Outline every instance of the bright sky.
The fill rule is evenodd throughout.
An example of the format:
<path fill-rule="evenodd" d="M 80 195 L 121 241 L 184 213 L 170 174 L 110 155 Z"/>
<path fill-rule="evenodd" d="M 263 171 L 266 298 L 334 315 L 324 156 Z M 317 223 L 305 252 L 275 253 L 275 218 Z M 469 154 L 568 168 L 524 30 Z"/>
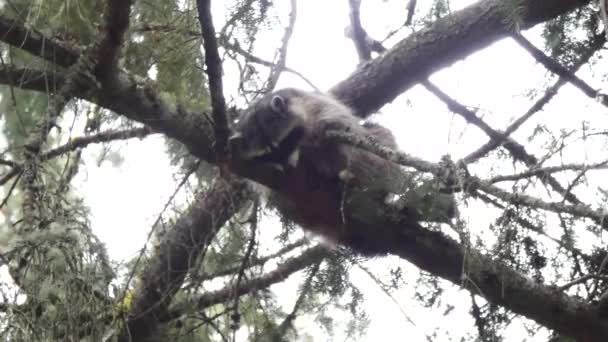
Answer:
<path fill-rule="evenodd" d="M 140 250 L 151 226 L 177 184 L 164 154 L 165 146 L 160 136 L 144 140 L 112 144 L 125 156 L 125 164 L 116 168 L 108 162 L 95 166 L 98 149 L 89 149 L 86 155 L 87 167 L 79 179 L 87 204 L 92 208 L 94 232 L 107 244 L 111 256 L 116 260 L 124 260 L 132 257 Z M 504 128 L 507 123 L 527 109 L 529 102 L 524 96 L 524 90 L 538 88 L 547 72 L 512 41 L 502 41 L 433 76 L 432 80 L 446 92 L 463 103 L 481 108 L 480 113 L 492 114 L 487 120 L 494 128 Z M 352 42 L 344 38 L 344 29 L 348 23 L 348 1 L 307 0 L 298 2 L 298 19 L 289 50 L 287 65 L 307 76 L 321 89 L 327 89 L 350 74 L 357 66 L 357 57 Z M 422 88 L 416 87 L 380 111 L 377 120 L 393 130 L 403 151 L 437 162 L 442 155 L 450 153 L 454 160 L 476 149 L 486 137 L 475 128 L 465 126 L 461 120 L 448 113 L 444 106 Z M 351 273 L 367 299 L 366 308 L 371 320 L 367 335 L 358 341 L 376 341 L 398 336 L 411 341 L 423 341 L 439 325 L 448 330 L 453 338 L 464 336 L 467 330 L 472 332 L 472 321 L 468 313 L 468 294 L 452 286 L 441 300 L 456 306 L 449 322 L 443 319 L 442 313 L 422 309 L 412 298 L 413 290 L 405 288 L 394 295 L 402 309 L 385 295 L 372 280 L 359 269 L 353 269 Z M 362 2 L 363 24 L 372 37 L 381 38 L 403 21 L 405 14 L 404 1 L 367 1 Z M 566 87 L 564 91 L 567 96 L 558 97 L 550 106 L 562 106 L 562 112 L 579 113 L 582 105 L 589 116 L 597 116 L 600 111 L 574 89 Z M 406 262 L 391 256 L 364 264 L 380 276 L 384 276 L 389 266 L 402 265 L 405 279 L 410 284 L 418 278 L 417 270 Z M 294 281 L 275 287 L 280 301 L 289 312 L 296 290 Z M 315 341 L 329 341 L 310 319 L 298 319 L 297 323 L 301 330 L 315 334 Z M 488 215 L 469 216 L 465 209 L 464 214 L 472 229 L 486 229 L 488 222 Z M 294 75 L 284 74 L 279 86 L 308 87 Z M 234 93 L 234 81 L 228 76 L 225 81 L 227 94 Z M 554 124 L 569 127 L 568 115 L 563 115 Z M 473 1 L 453 1 L 453 11 Z M 401 309 L 418 325 L 414 328 L 403 316 Z M 515 336 L 521 336 L 522 328 L 516 327 L 510 332 Z M 268 41 L 269 51 L 274 51 L 278 41 Z M 546 120 L 548 113 L 537 115 L 536 120 Z M 447 336 L 440 334 L 436 341 L 447 341 Z M 534 341 L 547 341 L 546 336 L 542 334 Z M 222 2 L 215 1 L 217 14 Z M 525 137 L 518 132 L 515 136 L 524 141 Z M 287 7 L 288 0 L 280 3 Z"/>

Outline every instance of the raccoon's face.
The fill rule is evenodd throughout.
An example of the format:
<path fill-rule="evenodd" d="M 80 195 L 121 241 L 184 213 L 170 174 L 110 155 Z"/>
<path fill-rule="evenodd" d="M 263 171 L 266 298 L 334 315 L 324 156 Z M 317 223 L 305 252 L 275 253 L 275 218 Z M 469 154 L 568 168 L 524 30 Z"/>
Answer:
<path fill-rule="evenodd" d="M 294 95 L 291 90 L 286 89 L 265 96 L 251 106 L 244 114 L 235 126 L 234 133 L 230 138 L 231 147 L 236 155 L 243 159 L 284 164 L 288 162 L 291 156 L 297 149 L 304 134 L 303 120 L 290 111 L 290 99 Z"/>

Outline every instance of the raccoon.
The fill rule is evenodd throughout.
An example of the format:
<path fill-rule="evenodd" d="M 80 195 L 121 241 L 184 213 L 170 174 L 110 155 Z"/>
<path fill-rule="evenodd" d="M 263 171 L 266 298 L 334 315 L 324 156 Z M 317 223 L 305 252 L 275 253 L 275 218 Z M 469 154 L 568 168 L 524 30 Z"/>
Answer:
<path fill-rule="evenodd" d="M 314 161 L 316 168 L 325 176 L 337 176 L 346 171 L 356 179 L 363 180 L 369 178 L 368 173 L 374 173 L 374 170 L 385 169 L 390 163 L 368 152 L 346 145 L 328 142 L 324 133 L 329 130 L 336 130 L 369 137 L 390 148 L 396 148 L 396 143 L 391 132 L 385 128 L 369 122 L 361 125 L 350 109 L 327 94 L 308 92 L 290 88 L 286 88 L 264 96 L 250 107 L 238 122 L 230 139 L 234 151 L 241 159 L 270 163 L 281 169 L 295 168 L 302 154 Z M 360 165 L 359 161 L 371 162 L 366 165 Z"/>
<path fill-rule="evenodd" d="M 333 243 L 345 241 L 360 252 L 368 247 L 364 239 L 349 239 L 350 233 L 344 220 L 344 212 L 362 222 L 372 223 L 376 213 L 369 211 L 376 206 L 371 202 L 385 201 L 391 189 L 396 189 L 396 180 L 403 181 L 403 170 L 397 165 L 367 151 L 327 139 L 326 132 L 330 130 L 340 131 L 374 140 L 387 148 L 396 149 L 396 142 L 391 132 L 382 126 L 368 122 L 361 124 L 348 107 L 327 94 L 308 92 L 288 87 L 266 95 L 250 106 L 235 125 L 230 141 L 233 154 L 242 159 L 270 164 L 286 172 L 301 166 L 313 181 L 296 189 L 289 189 L 292 193 L 286 199 L 284 195 L 275 194 L 271 204 L 275 205 L 280 212 L 306 229 L 322 236 Z M 414 220 L 418 219 L 418 209 L 411 210 L 408 215 Z M 324 190 L 327 196 L 316 196 Z M 318 203 L 318 198 L 324 198 L 326 202 Z M 410 178 L 405 183 L 413 184 Z"/>

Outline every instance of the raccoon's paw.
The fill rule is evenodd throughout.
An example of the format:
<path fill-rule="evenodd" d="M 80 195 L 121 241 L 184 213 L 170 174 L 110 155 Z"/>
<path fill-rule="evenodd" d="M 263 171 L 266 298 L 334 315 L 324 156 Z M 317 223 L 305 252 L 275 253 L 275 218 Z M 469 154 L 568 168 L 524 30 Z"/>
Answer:
<path fill-rule="evenodd" d="M 355 178 L 354 174 L 347 169 L 344 169 L 340 171 L 338 175 L 340 180 L 346 183 L 350 182 L 351 181 Z"/>
<path fill-rule="evenodd" d="M 296 149 L 288 158 L 287 163 L 287 167 L 294 169 L 297 167 L 299 161 L 300 153 L 299 149 Z"/>
<path fill-rule="evenodd" d="M 321 139 L 325 138 L 325 134 L 330 131 L 335 131 L 348 132 L 350 131 L 350 127 L 342 121 L 336 120 L 332 120 L 322 119 L 317 122 L 315 131 L 319 136 L 320 140 Z"/>

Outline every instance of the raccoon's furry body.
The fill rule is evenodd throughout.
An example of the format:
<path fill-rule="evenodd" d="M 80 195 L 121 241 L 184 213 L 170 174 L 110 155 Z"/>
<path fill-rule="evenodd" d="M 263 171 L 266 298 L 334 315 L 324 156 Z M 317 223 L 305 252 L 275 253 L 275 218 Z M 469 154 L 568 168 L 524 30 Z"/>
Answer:
<path fill-rule="evenodd" d="M 239 159 L 269 163 L 287 172 L 293 171 L 289 176 L 290 182 L 279 191 L 270 193 L 269 200 L 284 216 L 333 243 L 343 243 L 364 254 L 381 254 L 385 252 L 387 243 L 393 243 L 392 237 L 378 221 L 378 210 L 386 210 L 385 201 L 390 192 L 398 197 L 391 207 L 409 224 L 417 225 L 419 221 L 449 222 L 456 212 L 456 205 L 453 195 L 440 193 L 437 180 L 431 179 L 421 180 L 418 173 L 406 173 L 397 165 L 367 151 L 326 138 L 326 131 L 335 130 L 371 139 L 391 149 L 397 148 L 393 135 L 388 129 L 373 123 L 361 124 L 348 107 L 326 94 L 307 92 L 291 88 L 280 90 L 262 97 L 247 110 L 236 125 L 230 141 L 233 154 Z"/>
<path fill-rule="evenodd" d="M 367 151 L 326 139 L 326 131 L 335 130 L 372 139 L 388 148 L 396 149 L 396 141 L 388 129 L 373 123 L 360 124 L 360 119 L 354 116 L 348 107 L 326 94 L 309 92 L 288 88 L 268 94 L 252 105 L 244 114 L 234 128 L 234 134 L 231 138 L 231 147 L 234 154 L 242 159 L 270 163 L 286 171 L 296 169 L 305 176 L 298 178 L 297 184 L 290 184 L 287 194 L 272 193 L 270 200 L 284 215 L 306 229 L 318 234 L 333 242 L 344 242 L 359 251 L 366 253 L 377 253 L 378 246 L 371 247 L 362 234 L 349 228 L 349 222 L 344 222 L 346 217 L 354 218 L 359 224 L 374 226 L 373 221 L 377 214 L 373 208 L 378 208 L 378 202 L 383 203 L 391 189 L 400 188 L 396 183 L 403 180 L 403 172 L 399 166 Z M 419 211 L 416 207 L 408 216 L 417 221 Z"/>
<path fill-rule="evenodd" d="M 291 88 L 287 88 L 268 94 L 253 104 L 236 125 L 235 133 L 231 139 L 233 148 L 241 158 L 271 163 L 284 167 L 295 167 L 301 157 L 311 159 L 319 172 L 326 176 L 337 176 L 346 169 L 358 180 L 362 182 L 377 172 L 381 172 L 391 163 L 373 154 L 347 145 L 329 142 L 325 137 L 325 132 L 329 130 L 345 131 L 357 135 L 370 137 L 390 148 L 396 148 L 396 143 L 390 131 L 376 124 L 368 123 L 361 125 L 350 109 L 327 94 L 307 92 Z"/>

